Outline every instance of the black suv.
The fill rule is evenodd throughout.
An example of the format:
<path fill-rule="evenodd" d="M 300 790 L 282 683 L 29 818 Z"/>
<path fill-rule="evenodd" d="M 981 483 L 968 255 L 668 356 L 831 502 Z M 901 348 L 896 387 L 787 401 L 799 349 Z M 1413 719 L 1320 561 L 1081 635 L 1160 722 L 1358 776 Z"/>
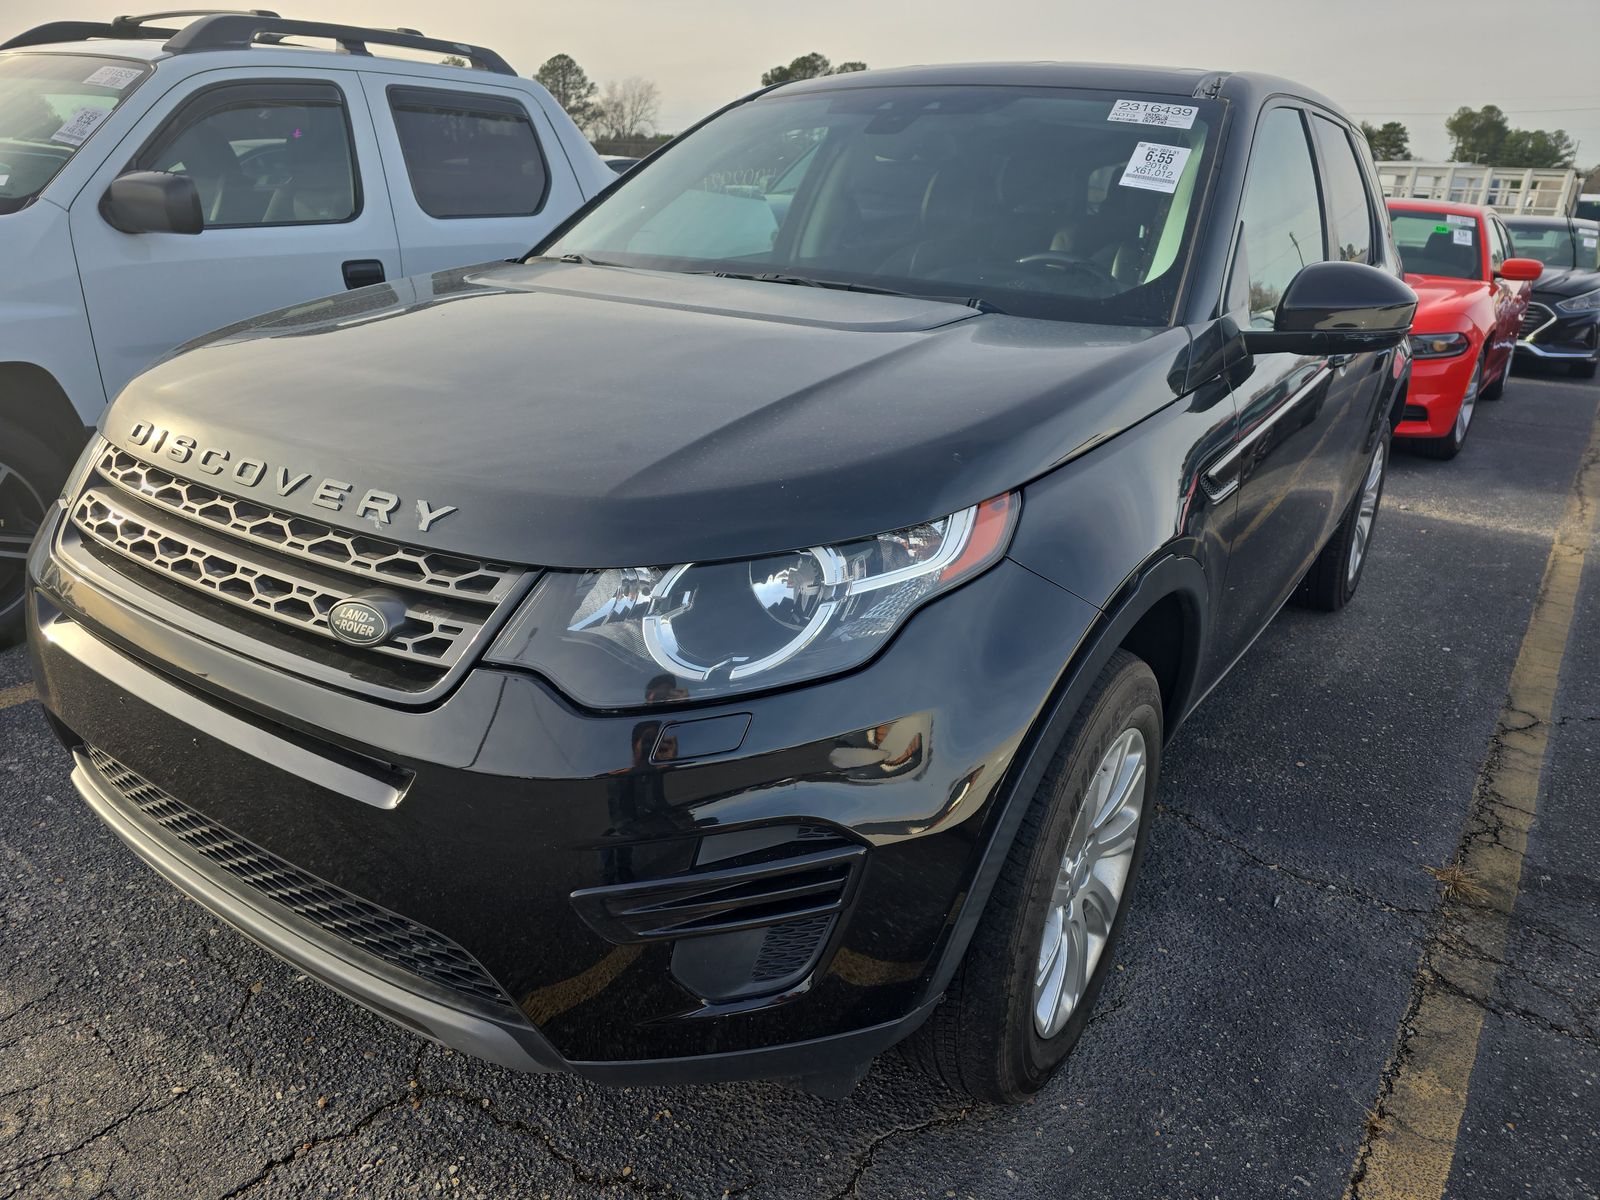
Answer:
<path fill-rule="evenodd" d="M 1546 267 L 1533 286 L 1529 307 L 1522 322 L 1516 349 L 1519 359 L 1566 366 L 1570 374 L 1580 378 L 1594 378 L 1600 363 L 1600 222 L 1570 217 L 1508 217 L 1504 218 L 1518 255 L 1540 260 Z"/>
<path fill-rule="evenodd" d="M 118 399 L 31 553 L 30 640 L 43 701 L 76 760 L 75 785 L 108 824 L 176 885 L 305 971 L 407 1027 L 499 1063 L 614 1082 L 780 1077 L 835 1091 L 921 1025 L 914 1052 L 955 1086 L 989 1100 L 1017 1100 L 1041 1088 L 1080 1033 L 1108 970 L 1151 823 L 1163 743 L 1289 598 L 1338 610 L 1361 580 L 1405 382 L 1413 295 L 1400 279 L 1367 146 L 1336 106 L 1295 85 L 1261 76 L 1035 63 L 924 68 L 817 79 L 768 90 L 724 110 L 612 186 L 528 258 L 353 292 L 220 331 L 138 378 Z"/>

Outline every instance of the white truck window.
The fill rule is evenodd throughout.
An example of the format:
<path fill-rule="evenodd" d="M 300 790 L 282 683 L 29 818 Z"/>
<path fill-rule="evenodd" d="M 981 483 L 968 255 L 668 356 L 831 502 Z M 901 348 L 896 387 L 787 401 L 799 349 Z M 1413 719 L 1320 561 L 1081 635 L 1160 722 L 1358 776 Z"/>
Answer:
<path fill-rule="evenodd" d="M 207 228 L 334 223 L 350 220 L 360 209 L 349 123 L 341 94 L 331 83 L 228 84 L 208 90 L 189 100 L 139 157 L 140 168 L 186 174 L 196 183 Z"/>
<path fill-rule="evenodd" d="M 514 100 L 438 89 L 390 87 L 388 96 L 413 193 L 422 211 L 435 218 L 468 218 L 528 216 L 541 211 L 548 189 L 548 173 L 539 141 L 526 111 Z"/>

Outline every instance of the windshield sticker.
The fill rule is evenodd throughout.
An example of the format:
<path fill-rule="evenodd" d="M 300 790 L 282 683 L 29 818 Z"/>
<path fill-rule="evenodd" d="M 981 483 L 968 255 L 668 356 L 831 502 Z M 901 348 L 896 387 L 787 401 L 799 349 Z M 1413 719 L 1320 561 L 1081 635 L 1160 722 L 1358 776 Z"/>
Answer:
<path fill-rule="evenodd" d="M 1456 214 L 1446 214 L 1446 220 L 1449 224 L 1458 225 L 1475 226 L 1477 220 L 1473 216 Z"/>
<path fill-rule="evenodd" d="M 84 82 L 89 85 L 105 86 L 121 91 L 142 74 L 140 69 L 110 66 L 102 66 L 91 74 Z"/>
<path fill-rule="evenodd" d="M 82 107 L 77 110 L 70 119 L 51 135 L 51 140 L 74 146 L 81 146 L 94 130 L 109 114 L 110 110 L 97 107 Z"/>
<path fill-rule="evenodd" d="M 1469 228 L 1457 228 L 1454 232 L 1453 238 L 1454 244 L 1471 246 L 1473 242 L 1473 231 Z"/>
<path fill-rule="evenodd" d="M 1119 181 L 1121 186 L 1173 193 L 1191 153 L 1191 148 L 1140 142 L 1135 148 Z"/>
<path fill-rule="evenodd" d="M 9 174 L 0 174 L 0 187 L 6 186 L 9 182 Z"/>
<path fill-rule="evenodd" d="M 1108 116 L 1108 121 L 1187 129 L 1191 128 L 1198 113 L 1198 107 L 1173 104 L 1121 99 L 1115 102 Z"/>
<path fill-rule="evenodd" d="M 1597 237 L 1594 235 L 1587 235 L 1582 237 L 1582 243 L 1585 248 L 1595 248 L 1597 245 Z M 5 182 L 1 178 L 0 183 Z"/>

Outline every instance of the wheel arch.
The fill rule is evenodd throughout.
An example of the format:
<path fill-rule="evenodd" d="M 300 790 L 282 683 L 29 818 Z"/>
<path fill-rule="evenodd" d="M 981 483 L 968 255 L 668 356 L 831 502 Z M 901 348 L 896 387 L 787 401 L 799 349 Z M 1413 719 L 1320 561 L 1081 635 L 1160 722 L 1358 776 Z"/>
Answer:
<path fill-rule="evenodd" d="M 88 432 L 66 392 L 49 370 L 30 362 L 0 362 L 0 417 L 21 427 L 56 451 L 69 463 L 77 457 L 86 441 Z"/>
<path fill-rule="evenodd" d="M 1055 754 L 1058 745 L 1101 671 L 1118 650 L 1126 649 L 1145 660 L 1155 674 L 1163 696 L 1163 742 L 1167 741 L 1203 693 L 1198 672 L 1204 646 L 1207 587 L 1204 570 L 1195 558 L 1169 553 L 1138 574 L 1108 604 L 1061 674 L 1052 693 L 1018 751 L 994 802 L 996 807 L 968 893 L 931 980 L 926 997 L 936 997 L 944 991 L 961 962 L 1020 827 L 1027 808 Z"/>

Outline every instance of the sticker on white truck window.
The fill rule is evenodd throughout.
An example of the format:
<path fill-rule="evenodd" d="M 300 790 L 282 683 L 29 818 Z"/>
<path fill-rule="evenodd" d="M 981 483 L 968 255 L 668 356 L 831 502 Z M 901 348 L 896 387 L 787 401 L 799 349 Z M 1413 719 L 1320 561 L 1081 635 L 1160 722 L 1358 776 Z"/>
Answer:
<path fill-rule="evenodd" d="M 1174 192 L 1191 152 L 1191 148 L 1144 142 L 1139 142 L 1135 148 L 1119 181 L 1120 185 L 1168 193 Z"/>
<path fill-rule="evenodd" d="M 51 135 L 51 140 L 74 146 L 81 146 L 94 130 L 109 114 L 109 110 L 97 107 L 82 107 L 77 110 L 67 122 Z"/>
<path fill-rule="evenodd" d="M 143 74 L 139 69 L 110 66 L 102 66 L 93 72 L 84 82 L 89 85 L 104 86 L 120 90 Z"/>
<path fill-rule="evenodd" d="M 1446 219 L 1447 223 L 1455 225 L 1476 226 L 1476 219 L 1470 215 L 1452 214 L 1447 214 Z"/>
<path fill-rule="evenodd" d="M 1453 232 L 1453 242 L 1457 245 L 1465 245 L 1470 246 L 1473 242 L 1473 231 L 1469 228 L 1458 227 Z"/>
<path fill-rule="evenodd" d="M 9 184 L 9 174 L 0 174 L 0 188 Z"/>
<path fill-rule="evenodd" d="M 1597 244 L 1597 240 L 1596 236 L 1583 236 L 1582 243 L 1585 248 L 1596 248 Z"/>
<path fill-rule="evenodd" d="M 1198 113 L 1196 106 L 1121 99 L 1114 103 L 1108 117 L 1108 121 L 1187 129 L 1191 128 Z"/>

